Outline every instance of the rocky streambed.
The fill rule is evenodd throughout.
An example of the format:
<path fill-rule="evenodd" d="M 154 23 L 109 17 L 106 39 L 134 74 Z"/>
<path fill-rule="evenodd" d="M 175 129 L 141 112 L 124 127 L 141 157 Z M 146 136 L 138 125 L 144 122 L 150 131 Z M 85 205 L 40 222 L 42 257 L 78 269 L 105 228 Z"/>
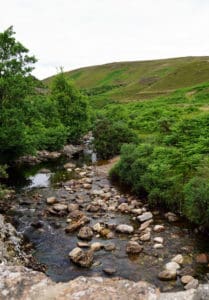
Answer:
<path fill-rule="evenodd" d="M 132 195 L 122 192 L 108 180 L 108 171 L 114 161 L 102 166 L 92 165 L 87 165 L 79 161 L 68 160 L 67 162 L 59 159 L 59 161 L 34 166 L 23 181 L 20 174 L 18 179 L 19 189 L 12 200 L 8 200 L 9 208 L 6 213 L 7 217 L 15 226 L 27 239 L 27 247 L 32 247 L 34 258 L 45 267 L 46 273 L 51 279 L 57 282 L 66 282 L 79 276 L 89 276 L 120 277 L 134 281 L 145 280 L 159 287 L 161 291 L 174 291 L 186 289 L 197 288 L 200 283 L 208 282 L 209 247 L 207 238 L 195 232 L 192 227 L 176 215 L 169 212 L 151 211 L 146 203 Z"/>

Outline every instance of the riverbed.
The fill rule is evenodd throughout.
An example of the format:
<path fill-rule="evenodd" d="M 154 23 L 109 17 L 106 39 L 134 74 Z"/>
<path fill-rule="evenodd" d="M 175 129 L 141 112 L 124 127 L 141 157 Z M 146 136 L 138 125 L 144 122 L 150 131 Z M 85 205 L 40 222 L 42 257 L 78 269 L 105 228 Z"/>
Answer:
<path fill-rule="evenodd" d="M 185 275 L 191 275 L 203 282 L 207 281 L 208 264 L 197 263 L 195 258 L 197 254 L 202 253 L 209 254 L 209 245 L 207 237 L 195 231 L 193 226 L 180 217 L 174 222 L 169 222 L 165 216 L 165 212 L 156 209 L 151 211 L 146 202 L 127 192 L 122 191 L 109 180 L 107 175 L 108 165 L 101 167 L 95 164 L 91 165 L 90 161 L 82 157 L 72 160 L 62 157 L 56 160 L 33 166 L 20 166 L 11 169 L 8 184 L 15 189 L 16 195 L 10 204 L 10 209 L 6 212 L 9 218 L 19 231 L 23 233 L 28 243 L 32 243 L 32 253 L 36 260 L 45 266 L 47 275 L 57 282 L 64 282 L 82 275 L 89 276 L 121 277 L 135 281 L 144 280 L 154 284 L 164 291 L 177 290 L 182 290 L 183 286 L 178 275 L 176 280 L 162 281 L 158 278 L 158 273 L 163 270 L 164 265 L 172 259 L 176 254 L 182 254 L 185 259 L 180 271 Z M 92 266 L 88 268 L 81 268 L 69 259 L 69 252 L 76 247 L 82 240 L 77 237 L 79 229 L 73 232 L 67 233 L 66 229 L 72 221 L 68 208 L 59 211 L 53 210 L 53 204 L 46 203 L 48 197 L 54 197 L 57 203 L 65 205 L 74 204 L 78 205 L 79 209 L 89 220 L 88 226 L 92 228 L 99 223 L 104 230 L 100 232 L 94 231 L 93 238 L 88 242 L 88 246 L 95 242 L 100 242 L 101 250 L 94 252 L 94 260 Z M 150 239 L 144 241 L 140 240 L 141 233 L 139 229 L 141 225 L 132 209 L 142 209 L 142 212 L 150 211 L 153 215 L 152 221 L 149 226 L 151 234 Z M 142 252 L 138 254 L 127 254 L 126 245 L 131 240 L 138 241 L 143 248 Z M 131 234 L 119 233 L 114 229 L 120 224 L 132 225 L 135 231 Z M 162 248 L 154 249 L 156 236 L 163 239 Z M 131 211 L 125 211 L 117 208 L 125 202 Z M 165 228 L 161 233 L 153 230 L 155 225 L 161 225 Z M 114 269 L 113 275 L 107 274 L 104 269 Z M 63 167 L 67 163 L 71 163 L 73 167 L 69 168 Z M 107 250 L 109 245 L 114 245 L 111 250 Z"/>

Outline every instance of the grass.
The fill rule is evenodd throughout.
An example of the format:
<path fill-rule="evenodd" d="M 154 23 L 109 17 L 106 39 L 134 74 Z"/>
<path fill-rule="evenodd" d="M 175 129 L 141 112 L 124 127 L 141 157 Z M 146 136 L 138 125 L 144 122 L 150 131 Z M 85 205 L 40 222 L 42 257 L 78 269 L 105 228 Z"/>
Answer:
<path fill-rule="evenodd" d="M 83 68 L 71 71 L 66 73 L 67 77 L 75 82 L 76 86 L 86 91 L 91 97 L 94 107 L 97 103 L 100 108 L 101 106 L 100 101 L 104 103 L 105 99 L 110 102 L 114 101 L 121 102 L 142 101 L 165 95 L 166 96 L 171 94 L 176 90 L 180 88 L 184 88 L 200 84 L 209 81 L 209 57 L 185 57 L 181 58 L 176 58 L 156 60 L 146 61 L 124 62 L 119 62 Z M 50 83 L 53 77 L 51 77 L 44 80 L 46 84 Z M 98 92 L 95 94 L 95 90 Z"/>

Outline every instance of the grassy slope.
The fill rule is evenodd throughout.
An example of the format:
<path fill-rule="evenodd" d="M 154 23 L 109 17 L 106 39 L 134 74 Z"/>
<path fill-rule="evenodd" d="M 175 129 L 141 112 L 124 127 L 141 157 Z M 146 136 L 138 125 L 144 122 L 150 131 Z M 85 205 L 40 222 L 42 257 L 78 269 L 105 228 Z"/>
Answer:
<path fill-rule="evenodd" d="M 182 58 L 178 58 L 158 60 L 149 61 L 121 62 L 102 65 L 83 68 L 65 73 L 79 88 L 86 89 L 88 93 L 92 96 L 91 98 L 94 103 L 102 102 L 115 100 L 123 102 L 136 101 L 153 98 L 157 96 L 166 95 L 172 93 L 174 90 L 195 85 L 209 81 L 209 57 L 186 57 Z M 52 77 L 46 79 L 44 83 L 50 83 Z"/>

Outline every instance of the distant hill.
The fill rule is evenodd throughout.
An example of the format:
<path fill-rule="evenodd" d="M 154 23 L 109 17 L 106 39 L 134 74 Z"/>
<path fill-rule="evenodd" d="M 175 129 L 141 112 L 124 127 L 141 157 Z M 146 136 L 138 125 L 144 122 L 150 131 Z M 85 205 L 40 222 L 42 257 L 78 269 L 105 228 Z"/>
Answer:
<path fill-rule="evenodd" d="M 91 96 L 94 101 L 98 101 L 104 99 L 123 102 L 136 101 L 153 98 L 154 97 L 169 94 L 175 90 L 181 88 L 192 86 L 209 81 L 209 57 L 184 57 L 180 58 L 175 58 L 145 61 L 123 62 L 119 62 L 82 68 L 65 73 L 69 78 L 75 82 L 76 86 L 82 89 Z M 44 80 L 44 83 L 49 84 L 53 77 L 51 77 Z"/>

